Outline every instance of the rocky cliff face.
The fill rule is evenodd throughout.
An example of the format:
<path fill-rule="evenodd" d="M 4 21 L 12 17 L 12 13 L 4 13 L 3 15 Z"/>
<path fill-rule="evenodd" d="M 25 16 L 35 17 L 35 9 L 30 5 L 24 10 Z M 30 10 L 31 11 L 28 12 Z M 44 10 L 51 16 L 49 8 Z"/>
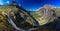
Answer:
<path fill-rule="evenodd" d="M 54 22 L 56 20 L 57 21 L 57 18 L 59 18 L 60 15 L 60 9 L 58 9 L 50 5 L 44 5 L 42 8 L 38 10 L 37 12 L 34 12 L 32 15 L 28 13 L 28 11 L 26 11 L 25 9 L 23 9 L 23 7 L 18 5 L 16 2 L 13 1 L 11 4 L 8 5 L 5 5 L 0 7 L 0 31 L 16 31 L 16 30 L 21 30 L 21 31 L 31 31 L 32 29 L 36 29 L 34 27 L 36 27 L 37 26 L 40 27 L 39 29 L 41 29 L 41 30 L 46 30 L 47 31 L 48 30 L 48 28 L 42 27 L 42 25 L 48 24 L 47 23 Z M 49 26 L 53 26 L 53 25 L 49 25 Z M 32 29 L 30 29 L 31 27 Z M 58 23 L 58 22 L 57 22 Z M 41 26 L 41 27 L 40 27 Z M 32 28 L 33 27 L 33 28 Z M 42 29 L 43 28 L 43 29 Z M 38 29 L 37 29 L 38 30 Z M 35 30 L 34 30 L 35 31 Z M 39 31 L 40 31 L 40 30 Z"/>
<path fill-rule="evenodd" d="M 27 11 L 20 6 L 15 2 L 13 1 L 11 4 L 2 6 L 0 8 L 0 14 L 1 20 L 0 18 L 1 24 L 0 22 L 1 28 L 0 26 L 1 30 L 0 31 L 2 30 L 3 31 L 3 30 L 7 31 L 5 30 L 9 31 L 16 30 L 14 31 L 19 30 L 23 31 L 24 28 L 25 30 L 31 28 L 36 25 L 38 24 L 34 21 L 36 21 L 30 14 L 29 15 Z"/>
<path fill-rule="evenodd" d="M 42 27 L 49 30 L 48 31 L 50 30 L 50 31 L 60 31 L 59 29 L 60 29 L 60 8 L 57 8 L 50 5 L 44 5 L 43 7 L 39 8 L 39 10 L 33 14 L 33 16 L 37 20 L 41 27 L 40 28 Z M 37 29 L 38 31 L 41 31 Z M 41 30 L 42 30 L 42 29 Z"/>
<path fill-rule="evenodd" d="M 45 25 L 43 24 L 49 23 L 53 21 L 55 21 L 53 20 L 57 18 L 56 11 L 53 9 L 56 8 L 50 5 L 45 5 L 39 9 L 39 10 L 34 14 L 38 16 L 34 16 L 38 18 L 34 18 L 39 22 L 40 25 Z"/>

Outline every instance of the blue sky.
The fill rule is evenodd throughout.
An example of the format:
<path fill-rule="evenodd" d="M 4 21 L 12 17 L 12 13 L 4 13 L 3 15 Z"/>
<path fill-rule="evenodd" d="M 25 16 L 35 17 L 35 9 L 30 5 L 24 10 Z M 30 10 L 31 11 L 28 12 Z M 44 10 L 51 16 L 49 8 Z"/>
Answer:
<path fill-rule="evenodd" d="M 22 5 L 23 8 L 29 10 L 33 10 L 34 11 L 46 4 L 55 5 L 53 6 L 60 7 L 60 0 L 16 0 L 17 3 L 21 5 Z M 12 0 L 0 0 L 0 4 L 3 3 L 3 5 L 6 4 L 11 3 Z"/>

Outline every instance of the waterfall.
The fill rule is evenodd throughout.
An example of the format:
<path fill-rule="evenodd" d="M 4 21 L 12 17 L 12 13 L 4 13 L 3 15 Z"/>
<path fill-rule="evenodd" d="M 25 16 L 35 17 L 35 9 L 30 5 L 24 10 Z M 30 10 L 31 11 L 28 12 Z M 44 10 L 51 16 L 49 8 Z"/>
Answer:
<path fill-rule="evenodd" d="M 31 31 L 37 29 L 39 27 L 35 28 L 31 28 L 26 30 L 24 30 L 18 27 L 17 26 L 10 17 L 8 13 L 3 13 L 6 14 L 8 18 L 7 19 L 10 24 L 17 30 L 22 31 Z"/>
<path fill-rule="evenodd" d="M 8 13 L 4 13 L 7 15 L 8 19 L 7 18 L 8 21 L 15 29 L 25 31 L 22 29 L 18 28 L 11 18 L 10 17 Z"/>

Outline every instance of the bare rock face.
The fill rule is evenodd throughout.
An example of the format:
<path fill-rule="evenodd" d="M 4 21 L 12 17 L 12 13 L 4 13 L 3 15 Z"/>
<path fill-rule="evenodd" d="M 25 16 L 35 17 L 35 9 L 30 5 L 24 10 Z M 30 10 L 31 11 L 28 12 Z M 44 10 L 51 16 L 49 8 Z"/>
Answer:
<path fill-rule="evenodd" d="M 48 17 L 52 18 L 56 16 L 55 11 L 51 9 L 42 8 L 41 10 L 40 8 L 40 12 L 39 12 L 43 19 L 44 18 Z"/>
<path fill-rule="evenodd" d="M 40 9 L 39 9 L 38 13 L 41 17 L 40 18 L 40 22 L 38 22 L 42 25 L 53 21 L 56 17 L 55 9 L 54 11 L 53 9 L 54 7 L 50 5 L 45 5 Z"/>

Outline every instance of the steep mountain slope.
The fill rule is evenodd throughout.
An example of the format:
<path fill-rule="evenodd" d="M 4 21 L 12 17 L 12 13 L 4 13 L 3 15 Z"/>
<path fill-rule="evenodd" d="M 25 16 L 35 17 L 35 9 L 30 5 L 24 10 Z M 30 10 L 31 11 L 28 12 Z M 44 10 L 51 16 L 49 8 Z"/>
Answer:
<path fill-rule="evenodd" d="M 40 31 L 40 28 L 43 28 L 44 29 L 45 28 L 45 29 L 48 29 L 48 31 L 60 31 L 60 8 L 53 7 L 52 5 L 44 5 L 43 7 L 39 8 L 39 10 L 37 12 L 33 14 L 33 16 L 38 22 L 40 24 L 40 28 L 39 29 L 37 29 L 37 31 Z M 42 30 L 42 29 L 41 30 Z"/>
<path fill-rule="evenodd" d="M 59 14 L 60 10 L 59 9 L 57 10 L 58 9 L 50 5 L 45 5 L 39 9 L 37 12 L 32 16 L 35 17 L 36 20 L 38 21 L 40 25 L 43 25 L 47 23 L 53 22 L 54 20 L 57 19 L 57 15 L 59 15 L 60 13 Z M 59 16 L 58 17 L 59 17 Z"/>
<path fill-rule="evenodd" d="M 36 20 L 29 14 L 28 13 L 27 11 L 20 6 L 15 2 L 13 1 L 11 4 L 2 6 L 0 8 L 0 16 L 1 20 L 0 18 L 1 23 L 0 24 L 1 26 L 0 27 L 2 31 L 4 30 L 7 31 L 5 30 L 10 31 L 11 31 L 15 29 L 15 31 L 17 30 L 28 29 L 34 27 L 32 26 L 37 26 L 38 25 L 36 21 L 35 23 Z"/>
<path fill-rule="evenodd" d="M 18 5 L 17 3 L 13 1 L 11 4 L 8 5 L 5 5 L 0 7 L 0 31 L 16 31 L 16 30 L 21 30 L 21 31 L 24 31 L 26 30 L 29 31 L 32 30 L 30 28 L 32 28 L 32 27 L 34 28 L 35 27 L 38 26 L 38 29 L 36 31 L 44 30 L 44 31 L 46 30 L 46 31 L 49 31 L 49 29 L 47 27 L 49 27 L 50 28 L 51 26 L 54 26 L 54 23 L 58 20 L 60 20 L 58 18 L 60 18 L 59 16 L 60 16 L 60 9 L 59 8 L 55 8 L 52 6 L 51 5 L 45 5 L 40 9 L 37 12 L 35 12 L 33 14 L 31 13 L 30 15 L 30 12 L 26 11 L 25 9 L 23 9 L 23 7 Z M 51 23 L 52 24 L 47 26 L 46 28 L 45 25 L 50 24 Z M 40 29 L 38 30 L 38 29 Z M 31 14 L 32 14 L 32 15 Z M 57 22 L 58 23 L 58 22 Z M 43 29 L 42 29 L 43 28 Z M 30 30 L 29 30 L 30 29 Z M 35 31 L 35 30 L 34 31 Z"/>

